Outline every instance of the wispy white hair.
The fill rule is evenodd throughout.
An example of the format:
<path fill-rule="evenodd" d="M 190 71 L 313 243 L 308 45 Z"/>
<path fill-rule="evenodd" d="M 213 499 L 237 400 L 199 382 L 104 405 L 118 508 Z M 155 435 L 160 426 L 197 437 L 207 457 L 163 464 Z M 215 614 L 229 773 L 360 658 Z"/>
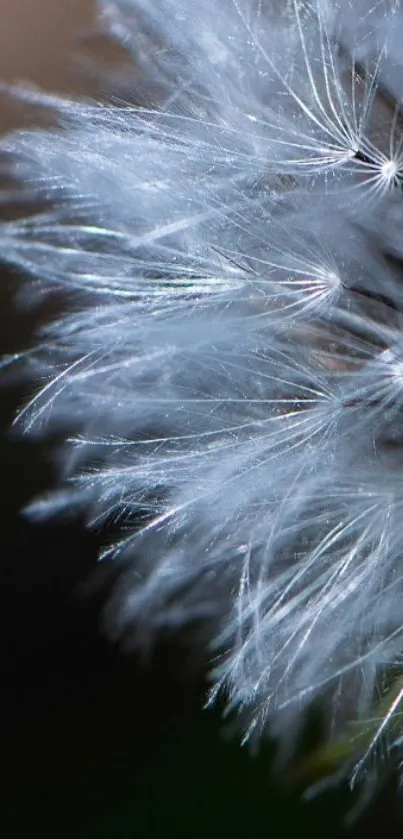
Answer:
<path fill-rule="evenodd" d="M 125 81 L 136 105 L 83 103 L 31 95 L 60 112 L 58 128 L 15 133 L 1 143 L 5 163 L 43 210 L 1 226 L 1 255 L 32 275 L 31 294 L 63 290 L 68 311 L 45 327 L 27 362 L 40 389 L 18 417 L 27 433 L 59 428 L 66 432 L 64 490 L 32 506 L 37 514 L 75 505 L 86 510 L 90 524 L 113 518 L 121 535 L 104 553 L 122 561 L 126 569 L 113 599 L 113 626 L 120 632 L 130 627 L 143 639 L 161 629 L 202 620 L 212 629 L 215 691 L 226 690 L 230 704 L 248 710 L 248 734 L 270 724 L 284 731 L 315 698 L 324 696 L 332 737 L 350 722 L 364 723 L 391 667 L 399 667 L 403 648 L 402 522 L 403 518 L 403 285 L 402 260 L 403 113 L 403 13 L 399 0 L 148 0 L 99 0 L 101 21 L 134 59 Z M 382 740 L 395 745 L 401 734 L 397 724 L 400 694 L 395 692 L 354 771 Z"/>

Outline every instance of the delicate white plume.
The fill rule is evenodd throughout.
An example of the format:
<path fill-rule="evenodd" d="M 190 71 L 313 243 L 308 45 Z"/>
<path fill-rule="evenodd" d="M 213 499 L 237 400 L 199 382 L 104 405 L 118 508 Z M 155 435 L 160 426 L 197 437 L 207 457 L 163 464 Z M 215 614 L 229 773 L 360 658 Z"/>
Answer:
<path fill-rule="evenodd" d="M 101 0 L 101 21 L 134 58 L 125 89 L 133 89 L 133 103 L 110 105 L 48 100 L 61 114 L 58 128 L 15 133 L 1 143 L 5 165 L 43 209 L 27 218 L 3 224 L 0 235 L 2 256 L 31 274 L 31 295 L 62 290 L 65 313 L 45 328 L 27 362 L 40 389 L 18 418 L 28 433 L 60 428 L 66 432 L 64 491 L 34 505 L 37 515 L 68 504 L 84 507 L 91 523 L 111 517 L 119 526 L 120 540 L 105 552 L 128 562 L 113 602 L 114 628 L 146 634 L 203 618 L 212 629 L 215 690 L 226 689 L 231 704 L 249 709 L 249 733 L 269 723 L 284 731 L 312 700 L 322 694 L 328 707 L 331 737 L 349 723 L 366 721 L 391 666 L 399 666 L 403 647 L 402 523 L 403 519 L 403 238 L 403 112 L 403 12 L 397 0 Z M 354 772 L 379 744 L 399 741 L 399 697 L 395 693 Z"/>

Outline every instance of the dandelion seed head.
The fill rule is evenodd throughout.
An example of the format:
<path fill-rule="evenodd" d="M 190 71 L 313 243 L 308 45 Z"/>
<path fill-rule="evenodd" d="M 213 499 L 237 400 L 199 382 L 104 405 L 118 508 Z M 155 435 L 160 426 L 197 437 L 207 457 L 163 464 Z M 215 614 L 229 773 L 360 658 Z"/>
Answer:
<path fill-rule="evenodd" d="M 161 631 L 202 622 L 212 653 L 212 697 L 223 691 L 230 706 L 246 712 L 246 738 L 272 729 L 289 742 L 311 701 L 323 700 L 329 740 L 358 728 L 367 738 L 346 768 L 355 779 L 381 749 L 389 756 L 401 738 L 399 691 L 374 724 L 376 694 L 403 658 L 403 584 L 400 525 L 403 500 L 401 418 L 403 405 L 402 296 L 402 125 L 401 102 L 403 12 L 399 2 L 359 0 L 309 0 L 262 3 L 256 0 L 98 0 L 107 34 L 123 45 L 134 68 L 125 70 L 125 101 L 85 104 L 21 89 L 15 93 L 33 105 L 53 109 L 60 120 L 53 128 L 15 133 L 0 143 L 5 172 L 21 184 L 22 215 L 1 224 L 1 257 L 30 276 L 25 293 L 31 302 L 52 294 L 63 297 L 63 311 L 42 329 L 24 364 L 39 388 L 15 422 L 30 435 L 56 429 L 64 436 L 62 489 L 31 504 L 31 515 L 43 516 L 70 507 L 85 512 L 90 527 L 112 522 L 114 534 L 101 558 L 122 568 L 107 614 L 110 631 L 146 645 Z"/>

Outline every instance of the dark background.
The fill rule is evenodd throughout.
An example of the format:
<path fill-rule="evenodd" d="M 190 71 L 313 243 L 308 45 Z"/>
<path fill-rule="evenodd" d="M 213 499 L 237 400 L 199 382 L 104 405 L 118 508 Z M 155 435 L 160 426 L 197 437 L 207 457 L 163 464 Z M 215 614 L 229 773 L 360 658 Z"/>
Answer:
<path fill-rule="evenodd" d="M 105 639 L 99 627 L 105 590 L 98 595 L 85 593 L 83 586 L 94 571 L 100 535 L 87 533 L 79 520 L 33 525 L 20 514 L 23 505 L 55 482 L 51 445 L 19 439 L 9 431 L 14 414 L 29 396 L 29 389 L 8 380 L 0 390 L 0 590 L 1 766 L 0 835 L 5 839 L 33 836 L 80 839 L 142 837 L 243 837 L 289 835 L 328 837 L 345 835 L 341 823 L 353 800 L 345 787 L 330 789 L 308 802 L 303 801 L 290 771 L 280 770 L 272 743 L 264 744 L 257 756 L 250 755 L 222 717 L 221 710 L 203 711 L 206 686 L 204 669 L 187 635 L 161 640 L 152 655 L 145 660 L 121 651 Z M 2 0 L 0 11 L 0 79 L 30 79 L 52 90 L 81 89 L 73 68 L 67 72 L 67 48 L 76 32 L 89 32 L 94 4 L 83 0 Z M 24 280 L 14 272 L 2 270 L 0 277 L 0 355 L 28 347 L 40 315 L 16 309 L 15 292 Z M 349 836 L 365 836 L 377 828 L 386 836 L 402 836 L 403 826 L 394 778 L 390 778 L 373 804 L 349 832 Z M 27 120 L 24 113 L 3 99 L 0 117 L 1 132 Z"/>

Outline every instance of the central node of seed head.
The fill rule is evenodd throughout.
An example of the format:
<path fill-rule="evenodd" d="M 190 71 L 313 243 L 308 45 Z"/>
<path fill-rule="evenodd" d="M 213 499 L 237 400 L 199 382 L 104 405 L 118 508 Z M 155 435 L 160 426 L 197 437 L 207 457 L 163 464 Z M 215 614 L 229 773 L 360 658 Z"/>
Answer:
<path fill-rule="evenodd" d="M 340 286 L 340 278 L 338 274 L 334 271 L 328 271 L 326 274 L 326 280 L 328 284 L 329 287 L 335 290 L 337 290 Z"/>
<path fill-rule="evenodd" d="M 327 293 L 333 294 L 339 291 L 341 284 L 340 277 L 336 271 L 326 269 L 322 268 L 318 273 L 317 280 L 322 288 Z"/>
<path fill-rule="evenodd" d="M 398 168 L 396 162 L 392 160 L 386 160 L 381 167 L 381 174 L 384 179 L 389 183 L 393 182 L 396 178 L 398 173 Z"/>
<path fill-rule="evenodd" d="M 390 350 L 392 349 L 387 349 L 382 353 L 383 360 L 387 365 L 391 375 L 394 380 L 398 381 L 400 385 L 403 385 L 403 358 L 395 351 Z"/>
<path fill-rule="evenodd" d="M 394 379 L 398 380 L 401 385 L 403 385 L 403 361 L 401 360 L 395 360 L 395 361 L 392 367 L 392 374 Z"/>

